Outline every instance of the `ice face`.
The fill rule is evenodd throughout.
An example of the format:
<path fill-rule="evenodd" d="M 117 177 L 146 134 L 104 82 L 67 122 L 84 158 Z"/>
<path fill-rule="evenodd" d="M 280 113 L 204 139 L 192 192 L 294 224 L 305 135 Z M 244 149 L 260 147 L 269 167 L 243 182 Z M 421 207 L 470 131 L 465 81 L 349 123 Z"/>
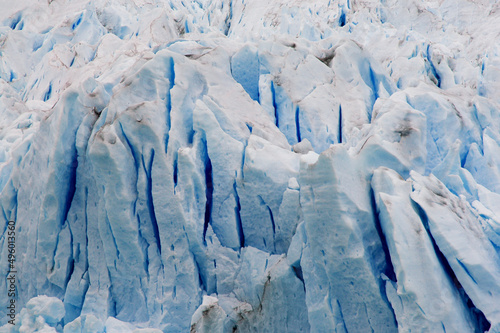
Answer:
<path fill-rule="evenodd" d="M 371 182 L 381 227 L 389 251 L 394 272 L 394 276 L 385 278 L 387 296 L 395 312 L 399 329 L 405 331 L 421 330 L 425 331 L 442 332 L 474 331 L 470 316 L 467 307 L 441 263 L 439 258 L 434 249 L 433 236 L 429 235 L 420 216 L 420 212 L 410 197 L 412 193 L 412 184 L 408 181 L 404 181 L 399 174 L 393 170 L 385 168 L 379 168 L 374 173 Z"/>
<path fill-rule="evenodd" d="M 0 331 L 13 332 L 381 332 L 412 331 L 461 332 L 500 331 L 500 171 L 500 125 L 498 89 L 499 59 L 498 5 L 493 1 L 301 1 L 158 1 L 0 1 L 0 231 L 0 276 L 10 276 L 8 223 L 15 223 L 17 326 L 8 326 L 9 284 L 0 283 Z"/>

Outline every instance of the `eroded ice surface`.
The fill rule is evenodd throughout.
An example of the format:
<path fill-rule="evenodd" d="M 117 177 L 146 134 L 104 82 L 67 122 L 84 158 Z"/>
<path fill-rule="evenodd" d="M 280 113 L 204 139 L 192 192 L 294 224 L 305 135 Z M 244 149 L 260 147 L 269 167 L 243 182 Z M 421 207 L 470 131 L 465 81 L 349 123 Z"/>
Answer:
<path fill-rule="evenodd" d="M 17 326 L 7 324 L 7 283 L 0 283 L 0 323 L 2 332 L 322 332 L 500 332 L 500 95 L 499 6 L 496 1 L 436 0 L 373 1 L 153 0 L 0 1 L 0 275 L 8 276 L 7 221 L 16 221 Z"/>

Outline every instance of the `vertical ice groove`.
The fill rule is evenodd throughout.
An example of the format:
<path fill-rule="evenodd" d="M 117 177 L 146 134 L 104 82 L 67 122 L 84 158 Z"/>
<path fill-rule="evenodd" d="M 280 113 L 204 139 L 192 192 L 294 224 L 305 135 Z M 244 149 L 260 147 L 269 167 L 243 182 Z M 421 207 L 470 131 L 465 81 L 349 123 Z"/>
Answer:
<path fill-rule="evenodd" d="M 71 227 L 68 223 L 68 227 L 70 234 L 70 242 L 69 246 L 70 250 L 69 259 L 69 267 L 66 273 L 66 276 L 64 284 L 64 289 L 66 289 L 70 280 L 70 279 L 74 272 L 75 264 L 74 252 L 73 239 L 73 234 L 71 230 Z"/>
<path fill-rule="evenodd" d="M 49 85 L 46 92 L 45 93 L 43 99 L 44 101 L 48 101 L 51 97 L 52 93 L 52 83 L 49 83 Z"/>
<path fill-rule="evenodd" d="M 54 271 L 55 267 L 56 259 L 55 260 L 56 254 L 59 246 L 60 240 L 60 236 L 62 228 L 61 230 L 60 228 L 58 235 L 57 235 L 55 244 L 52 255 L 52 260 L 51 265 L 49 269 L 50 273 L 51 273 Z"/>
<path fill-rule="evenodd" d="M 126 134 L 124 130 L 123 126 L 121 122 L 118 122 L 121 132 L 122 135 L 127 145 L 127 146 L 130 150 L 132 156 L 134 160 L 134 164 L 136 173 L 136 177 L 138 180 L 139 170 L 139 160 L 138 153 L 132 144 L 130 140 Z"/>
<path fill-rule="evenodd" d="M 154 237 L 156 241 L 158 250 L 161 256 L 162 249 L 161 246 L 161 240 L 160 238 L 158 224 L 156 216 L 153 198 L 152 189 L 152 171 L 154 160 L 155 154 L 155 150 L 152 148 L 150 151 L 150 156 L 149 161 L 147 166 L 144 159 L 144 155 L 142 155 L 142 165 L 146 175 L 147 179 L 147 201 L 149 213 L 151 220 L 153 231 Z"/>
<path fill-rule="evenodd" d="M 342 140 L 343 132 L 342 133 L 343 126 L 342 111 L 342 107 L 339 103 L 339 107 L 338 128 L 338 143 L 343 143 L 343 138 Z"/>
<path fill-rule="evenodd" d="M 233 0 L 229 0 L 229 10 L 224 23 L 225 23 L 224 33 L 227 37 L 229 35 L 231 28 L 233 17 Z"/>
<path fill-rule="evenodd" d="M 84 218 L 85 226 L 85 249 L 86 247 L 85 256 L 85 267 L 84 271 L 87 272 L 89 267 L 88 248 L 89 250 L 88 233 L 88 222 L 89 224 L 88 217 L 88 187 L 85 187 L 85 197 L 84 206 L 85 220 Z"/>
<path fill-rule="evenodd" d="M 338 25 L 341 27 L 345 26 L 346 22 L 346 16 L 343 5 L 341 8 L 341 11 L 339 16 Z"/>
<path fill-rule="evenodd" d="M 439 74 L 438 73 L 432 60 L 432 56 L 430 48 L 430 44 L 428 44 L 426 50 L 426 54 L 425 54 L 427 62 L 428 65 L 431 73 L 434 77 L 436 79 L 436 83 L 435 81 L 437 87 L 441 88 L 441 79 Z"/>
<path fill-rule="evenodd" d="M 342 333 L 342 329 L 345 333 L 349 333 L 349 331 L 347 329 L 344 319 L 344 317 L 341 305 L 338 299 L 336 300 L 336 304 L 338 308 L 338 312 L 340 316 L 341 322 L 341 326 L 340 330 Z M 333 309 L 330 301 L 330 308 L 333 313 Z M 337 326 L 338 328 L 338 325 Z M 372 331 L 373 333 L 373 330 Z"/>
<path fill-rule="evenodd" d="M 271 90 L 272 99 L 272 103 L 274 110 L 275 124 L 279 129 L 279 115 L 278 106 L 276 102 L 276 96 L 275 85 L 274 81 L 272 81 L 270 86 Z"/>
<path fill-rule="evenodd" d="M 206 139 L 203 139 L 204 149 L 206 154 L 204 164 L 205 162 L 205 169 L 204 167 L 205 172 L 206 194 L 206 201 L 204 218 L 203 239 L 205 243 L 206 232 L 207 233 L 208 226 L 211 222 L 211 216 L 213 193 L 213 185 L 212 164 L 210 158 L 208 155 L 208 151 L 207 146 Z"/>
<path fill-rule="evenodd" d="M 83 13 L 81 13 L 73 23 L 71 28 L 73 29 L 71 30 L 74 30 L 79 26 L 81 22 L 83 17 Z"/>
<path fill-rule="evenodd" d="M 275 223 L 273 215 L 271 208 L 267 205 L 266 206 L 268 211 L 272 226 L 273 235 L 275 235 L 276 231 Z"/>
<path fill-rule="evenodd" d="M 178 177 L 178 153 L 176 152 L 174 153 L 173 166 L 173 174 L 174 190 L 175 192 L 176 185 L 177 187 Z"/>
<path fill-rule="evenodd" d="M 374 96 L 374 101 L 376 101 L 377 100 L 379 96 L 378 91 L 378 81 L 371 65 L 370 63 L 369 68 L 370 86 L 371 86 Z"/>
<path fill-rule="evenodd" d="M 301 137 L 300 120 L 300 109 L 298 105 L 296 105 L 295 108 L 295 124 L 296 130 L 297 142 L 301 142 Z"/>
<path fill-rule="evenodd" d="M 241 213 L 241 208 L 240 199 L 237 190 L 237 188 L 236 179 L 233 184 L 233 190 L 236 201 L 235 213 L 236 217 L 237 234 L 238 234 L 240 246 L 241 248 L 245 247 L 245 237 L 244 235 L 240 211 Z"/>
<path fill-rule="evenodd" d="M 273 235 L 273 247 L 275 253 L 276 251 L 276 227 L 274 218 L 273 213 L 271 209 L 267 204 L 266 206 L 269 213 L 269 218 L 270 218 Z"/>
<path fill-rule="evenodd" d="M 172 121 L 171 119 L 172 105 L 172 90 L 175 85 L 175 63 L 173 57 L 169 57 L 167 66 L 168 70 L 166 71 L 165 78 L 169 80 L 169 85 L 166 98 L 166 130 L 164 136 L 164 151 L 166 155 L 167 151 Z"/>
<path fill-rule="evenodd" d="M 22 28 L 20 24 L 20 23 L 22 19 L 22 11 L 19 11 L 19 12 L 15 14 L 10 23 L 9 26 L 12 30 L 17 30 L 15 29 L 21 30 Z"/>
<path fill-rule="evenodd" d="M 379 89 L 378 82 L 376 75 L 373 70 L 372 65 L 369 59 L 365 58 L 361 61 L 360 68 L 361 76 L 366 85 L 368 86 L 371 91 L 370 101 L 371 103 L 370 107 L 368 111 L 368 120 L 371 124 L 372 118 L 373 108 L 377 99 L 379 98 L 379 94 L 378 89 Z"/>

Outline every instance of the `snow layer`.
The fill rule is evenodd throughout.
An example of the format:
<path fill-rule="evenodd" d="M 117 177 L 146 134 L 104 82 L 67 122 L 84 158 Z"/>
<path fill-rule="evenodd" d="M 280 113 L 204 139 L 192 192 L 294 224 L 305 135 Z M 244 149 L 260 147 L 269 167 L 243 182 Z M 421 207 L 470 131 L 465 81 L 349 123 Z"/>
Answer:
<path fill-rule="evenodd" d="M 243 0 L 96 0 L 0 1 L 0 231 L 0 275 L 8 276 L 7 222 L 16 220 L 17 325 L 7 325 L 7 284 L 0 283 L 0 331 L 11 332 L 369 332 L 500 332 L 500 167 L 499 58 L 500 10 L 496 1 L 438 0 L 247 1 Z"/>

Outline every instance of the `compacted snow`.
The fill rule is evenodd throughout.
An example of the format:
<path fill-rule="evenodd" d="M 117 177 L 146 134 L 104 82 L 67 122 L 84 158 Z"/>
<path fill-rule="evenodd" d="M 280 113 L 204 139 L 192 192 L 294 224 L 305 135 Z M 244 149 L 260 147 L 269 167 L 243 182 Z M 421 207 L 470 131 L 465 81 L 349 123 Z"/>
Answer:
<path fill-rule="evenodd" d="M 0 276 L 0 332 L 150 332 L 500 332 L 500 4 L 493 0 L 309 0 L 40 0 L 0 1 Z M 15 262 L 9 260 L 9 246 L 15 246 Z M 15 221 L 15 243 L 7 234 Z M 14 326 L 8 306 L 15 302 Z M 12 281 L 16 296 L 8 296 Z"/>

